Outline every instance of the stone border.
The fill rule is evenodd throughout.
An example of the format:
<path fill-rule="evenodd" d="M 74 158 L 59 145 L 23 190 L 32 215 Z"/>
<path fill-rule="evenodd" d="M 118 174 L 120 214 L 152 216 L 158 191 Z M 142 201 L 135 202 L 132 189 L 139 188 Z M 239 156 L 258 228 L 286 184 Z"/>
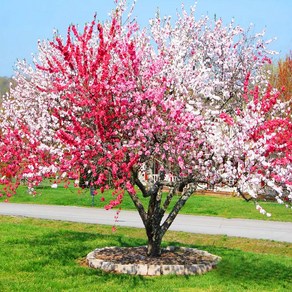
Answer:
<path fill-rule="evenodd" d="M 168 275 L 172 274 L 179 275 L 186 275 L 203 274 L 213 269 L 218 263 L 222 258 L 204 251 L 193 248 L 180 247 L 179 249 L 183 251 L 192 251 L 198 254 L 203 256 L 207 256 L 211 258 L 211 262 L 209 263 L 194 264 L 188 265 L 170 265 L 136 264 L 120 264 L 112 262 L 106 261 L 96 258 L 96 252 L 106 249 L 113 248 L 111 249 L 120 248 L 122 247 L 107 247 L 103 248 L 98 248 L 88 254 L 86 258 L 86 261 L 90 268 L 100 269 L 106 272 L 110 272 L 128 274 L 134 275 L 153 276 Z M 163 250 L 169 251 L 173 251 L 179 247 L 170 246 Z"/>

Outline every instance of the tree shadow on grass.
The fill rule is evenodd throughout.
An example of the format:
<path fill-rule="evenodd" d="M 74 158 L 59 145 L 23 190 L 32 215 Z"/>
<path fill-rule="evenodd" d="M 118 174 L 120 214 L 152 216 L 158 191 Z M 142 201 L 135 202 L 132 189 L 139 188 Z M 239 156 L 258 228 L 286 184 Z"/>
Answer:
<path fill-rule="evenodd" d="M 267 255 L 250 253 L 233 250 L 227 250 L 220 252 L 218 252 L 222 258 L 221 262 L 218 266 L 217 272 L 220 277 L 229 281 L 234 280 L 242 282 L 256 283 L 263 282 L 267 283 L 272 282 L 289 282 L 292 284 L 291 280 L 292 268 L 292 260 L 288 260 L 282 261 L 279 257 L 271 255 Z"/>
<path fill-rule="evenodd" d="M 46 230 L 45 232 L 37 233 L 32 232 L 27 238 L 21 234 L 13 239 L 6 240 L 5 244 L 13 251 L 5 257 L 4 261 L 8 261 L 13 262 L 13 276 L 18 284 L 24 287 L 31 285 L 35 287 L 42 287 L 41 279 L 45 278 L 48 285 L 56 285 L 56 291 L 68 288 L 78 287 L 78 291 L 82 291 L 83 287 L 93 286 L 93 291 L 98 291 L 99 287 L 121 287 L 125 292 L 129 289 L 133 289 L 138 286 L 143 288 L 152 282 L 141 276 L 135 276 L 123 274 L 117 274 L 107 273 L 101 270 L 90 268 L 81 264 L 80 261 L 85 258 L 88 253 L 98 247 L 115 246 L 136 246 L 145 244 L 144 240 L 137 238 L 132 238 L 121 235 L 112 234 L 109 227 L 109 234 L 100 234 L 93 232 L 89 232 L 66 230 Z M 30 284 L 28 284 L 26 279 L 22 280 L 21 275 L 25 275 L 31 277 Z"/>
<path fill-rule="evenodd" d="M 78 260 L 82 259 L 91 251 L 98 247 L 115 246 L 122 246 L 124 247 L 145 245 L 145 238 L 136 238 L 114 234 L 109 230 L 109 234 L 101 234 L 94 232 L 75 231 L 62 229 L 60 230 L 47 230 L 41 233 L 33 234 L 27 238 L 20 236 L 13 240 L 7 241 L 5 243 L 17 246 L 30 254 L 27 258 L 28 262 L 23 266 L 20 265 L 22 259 L 18 258 L 19 269 L 22 271 L 32 271 L 36 269 L 42 273 L 46 272 L 46 266 L 49 266 L 53 271 L 59 269 L 63 271 L 58 274 L 57 272 L 50 275 L 51 278 L 63 276 L 83 278 L 89 276 L 88 281 L 94 282 L 98 277 L 98 283 L 114 282 L 115 284 L 121 283 L 125 280 L 128 286 L 132 287 L 149 288 L 156 280 L 147 277 L 108 273 L 98 270 L 79 266 Z M 222 247 L 210 246 L 212 245 L 203 246 L 185 245 L 193 247 L 221 256 L 223 260 L 219 263 L 218 268 L 205 275 L 220 283 L 242 283 L 248 287 L 256 286 L 267 287 L 272 282 L 283 282 L 283 287 L 288 287 L 288 283 L 291 282 L 292 264 L 289 260 L 279 256 L 242 252 L 241 250 Z M 198 276 L 182 276 L 178 277 L 170 276 L 166 276 L 177 281 L 190 280 L 196 282 Z M 172 242 L 164 242 L 164 245 L 169 245 L 182 246 L 182 243 Z"/>
<path fill-rule="evenodd" d="M 47 258 L 56 266 L 68 266 L 75 266 L 75 269 L 71 269 L 65 272 L 70 276 L 74 275 L 77 277 L 83 275 L 93 276 L 94 278 L 98 277 L 98 282 L 121 282 L 126 279 L 128 285 L 132 286 L 134 288 L 136 285 L 143 286 L 150 281 L 142 276 L 135 276 L 123 274 L 118 274 L 108 273 L 98 269 L 94 269 L 80 265 L 80 260 L 84 260 L 84 259 L 88 253 L 99 247 L 114 246 L 118 246 L 125 247 L 145 245 L 145 240 L 136 238 L 131 238 L 120 235 L 115 235 L 109 231 L 109 235 L 100 234 L 92 232 L 81 232 L 60 230 L 55 232 L 49 233 L 29 241 L 28 244 L 32 246 L 36 245 L 43 246 L 39 254 L 41 258 Z"/>
<path fill-rule="evenodd" d="M 90 252 L 98 247 L 115 246 L 129 247 L 132 246 L 145 245 L 145 240 L 141 239 L 128 238 L 121 235 L 115 235 L 112 233 L 108 235 L 101 234 L 90 232 L 82 232 L 67 230 L 61 230 L 39 235 L 29 238 L 18 239 L 9 243 L 12 244 L 24 244 L 28 245 L 32 248 L 36 247 L 35 252 L 40 256 L 44 256 L 52 260 L 57 260 L 64 263 L 84 257 Z"/>
<path fill-rule="evenodd" d="M 238 249 L 234 249 L 225 247 L 207 246 L 202 246 L 186 245 L 188 246 L 209 252 L 216 255 L 220 256 L 222 259 L 217 266 L 218 267 L 211 272 L 216 274 L 222 281 L 247 283 L 250 285 L 263 283 L 263 284 L 275 282 L 279 283 L 280 282 L 289 283 L 292 285 L 291 277 L 292 271 L 292 259 L 287 257 L 283 259 L 283 257 L 269 254 L 260 254 L 249 252 L 244 252 Z M 170 245 L 181 245 L 181 243 L 171 242 Z"/>

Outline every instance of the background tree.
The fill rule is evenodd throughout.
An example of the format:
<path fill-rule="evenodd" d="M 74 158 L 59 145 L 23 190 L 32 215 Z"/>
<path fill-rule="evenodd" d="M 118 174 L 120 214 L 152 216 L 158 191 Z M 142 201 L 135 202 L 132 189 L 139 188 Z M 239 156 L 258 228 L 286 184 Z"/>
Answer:
<path fill-rule="evenodd" d="M 284 60 L 279 60 L 276 66 L 270 70 L 271 72 L 270 80 L 271 84 L 275 87 L 280 91 L 282 91 L 282 96 L 283 100 L 288 101 L 290 101 L 292 96 L 292 50 L 289 55 L 288 54 Z"/>
<path fill-rule="evenodd" d="M 4 77 L 0 77 L 0 103 L 1 105 L 3 95 L 7 93 L 8 92 L 10 87 L 10 83 L 12 82 L 12 78 Z"/>
<path fill-rule="evenodd" d="M 17 82 L 16 88 L 11 90 L 12 98 L 5 100 L 2 115 L 2 126 L 0 152 L 18 180 L 26 176 L 30 187 L 39 183 L 44 176 L 77 177 L 80 173 L 86 177 L 91 174 L 90 186 L 102 192 L 109 187 L 109 180 L 114 183 L 113 199 L 106 208 L 112 208 L 120 204 L 126 189 L 142 218 L 148 240 L 148 256 L 160 256 L 162 238 L 183 206 L 200 184 L 217 185 L 232 184 L 241 193 L 248 189 L 255 199 L 259 187 L 266 183 L 277 191 L 280 203 L 284 185 L 291 192 L 291 142 L 281 131 L 291 131 L 291 119 L 282 103 L 278 102 L 278 94 L 264 88 L 266 81 L 261 69 L 264 63 L 270 60 L 263 55 L 265 48 L 260 36 L 255 36 L 255 44 L 248 43 L 243 30 L 231 25 L 226 29 L 220 20 L 213 25 L 205 18 L 195 22 L 193 9 L 189 14 L 184 10 L 173 27 L 168 19 L 164 22 L 157 16 L 152 22 L 150 32 L 139 29 L 135 21 L 122 22 L 124 3 L 120 2 L 109 20 L 102 25 L 94 20 L 80 33 L 74 25 L 69 27 L 66 39 L 56 35 L 53 41 L 39 42 L 39 52 L 34 61 L 34 67 L 19 61 L 15 78 Z M 155 181 L 153 176 L 145 182 L 139 175 L 145 167 L 157 164 L 160 176 Z M 2 171 L 2 183 L 10 184 L 6 178 L 7 168 Z M 144 206 L 141 201 L 141 196 L 148 198 L 148 204 Z M 161 192 L 166 185 L 170 189 L 166 195 Z M 165 179 L 167 174 L 176 178 L 172 181 Z M 23 155 L 14 155 L 17 151 Z M 12 142 L 15 147 L 8 147 Z M 139 187 L 140 193 L 134 187 Z"/>

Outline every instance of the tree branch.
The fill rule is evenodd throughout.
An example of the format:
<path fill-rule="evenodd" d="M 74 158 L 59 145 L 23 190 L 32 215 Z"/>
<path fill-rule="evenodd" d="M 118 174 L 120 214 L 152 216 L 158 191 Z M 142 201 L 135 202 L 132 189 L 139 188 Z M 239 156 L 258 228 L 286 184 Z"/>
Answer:
<path fill-rule="evenodd" d="M 130 196 L 135 206 L 138 211 L 141 218 L 145 227 L 146 227 L 147 223 L 147 215 L 145 211 L 144 207 L 137 195 L 138 194 L 133 194 L 129 193 Z"/>
<path fill-rule="evenodd" d="M 176 189 L 176 187 L 172 187 L 169 192 L 164 202 L 163 207 L 164 212 L 166 211 L 172 199 L 176 192 L 177 187 Z"/>
<path fill-rule="evenodd" d="M 146 188 L 140 180 L 137 175 L 135 176 L 134 174 L 134 179 L 135 183 L 138 187 L 142 193 L 143 197 L 148 197 L 149 195 L 146 189 Z"/>
<path fill-rule="evenodd" d="M 161 231 L 162 229 L 162 235 L 166 234 L 165 233 L 169 228 L 179 212 L 189 198 L 194 192 L 196 190 L 197 184 L 191 183 L 187 185 L 186 185 L 181 196 L 168 216 L 162 225 Z"/>
<path fill-rule="evenodd" d="M 253 198 L 254 197 L 247 198 L 244 194 L 240 189 L 241 188 L 237 187 L 237 190 L 240 195 L 244 200 L 248 202 L 252 200 Z"/>

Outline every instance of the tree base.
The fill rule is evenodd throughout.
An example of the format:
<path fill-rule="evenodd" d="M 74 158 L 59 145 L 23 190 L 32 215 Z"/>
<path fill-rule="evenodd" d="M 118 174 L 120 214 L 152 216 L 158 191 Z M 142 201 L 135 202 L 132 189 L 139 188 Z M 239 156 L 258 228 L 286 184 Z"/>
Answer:
<path fill-rule="evenodd" d="M 203 274 L 214 268 L 221 259 L 220 257 L 211 254 L 207 252 L 192 248 L 176 247 L 171 246 L 163 249 L 160 257 L 153 258 L 147 256 L 147 247 L 143 246 L 141 247 L 111 247 L 99 248 L 89 253 L 86 259 L 87 263 L 90 267 L 103 270 L 109 272 L 149 276 L 155 276 L 172 274 L 181 275 Z"/>

